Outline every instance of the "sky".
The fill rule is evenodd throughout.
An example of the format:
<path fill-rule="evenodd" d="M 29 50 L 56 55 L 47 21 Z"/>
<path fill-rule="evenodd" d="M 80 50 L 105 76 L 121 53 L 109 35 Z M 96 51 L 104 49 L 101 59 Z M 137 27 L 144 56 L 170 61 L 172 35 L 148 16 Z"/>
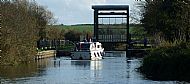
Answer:
<path fill-rule="evenodd" d="M 78 24 L 93 24 L 93 12 L 92 5 L 130 5 L 128 6 L 133 7 L 135 2 L 135 0 L 36 0 L 38 4 L 44 6 L 53 13 L 54 17 L 57 21 L 57 24 L 71 25 Z"/>

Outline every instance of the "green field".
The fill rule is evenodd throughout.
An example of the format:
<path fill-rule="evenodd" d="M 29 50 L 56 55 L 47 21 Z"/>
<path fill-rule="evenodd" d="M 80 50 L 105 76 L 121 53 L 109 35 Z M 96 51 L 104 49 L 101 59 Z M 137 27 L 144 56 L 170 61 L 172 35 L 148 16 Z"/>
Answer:
<path fill-rule="evenodd" d="M 92 34 L 94 29 L 92 28 L 94 28 L 93 24 L 79 24 L 77 25 L 58 25 L 48 26 L 48 28 L 53 28 L 51 27 L 61 29 L 61 30 L 64 29 L 65 31 L 74 30 L 82 33 L 83 32 L 92 32 Z M 139 34 L 144 33 L 142 27 L 138 25 L 130 25 L 129 29 L 130 27 L 130 33 L 141 33 Z"/>
<path fill-rule="evenodd" d="M 64 29 L 65 31 L 74 30 L 82 33 L 82 32 L 86 31 L 84 32 L 93 32 L 93 25 L 90 24 L 86 25 L 59 25 L 47 26 L 50 27 L 61 29 Z"/>

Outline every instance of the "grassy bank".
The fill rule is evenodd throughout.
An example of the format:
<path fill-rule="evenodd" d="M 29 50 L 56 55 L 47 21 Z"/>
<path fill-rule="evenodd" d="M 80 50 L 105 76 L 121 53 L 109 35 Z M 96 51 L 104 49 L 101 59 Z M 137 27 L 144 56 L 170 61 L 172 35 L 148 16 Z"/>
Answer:
<path fill-rule="evenodd" d="M 190 81 L 190 43 L 181 43 L 174 46 L 166 46 L 153 49 L 148 56 L 143 59 L 142 67 L 141 65 L 140 70 L 147 78 L 155 80 L 171 80 L 186 81 Z"/>

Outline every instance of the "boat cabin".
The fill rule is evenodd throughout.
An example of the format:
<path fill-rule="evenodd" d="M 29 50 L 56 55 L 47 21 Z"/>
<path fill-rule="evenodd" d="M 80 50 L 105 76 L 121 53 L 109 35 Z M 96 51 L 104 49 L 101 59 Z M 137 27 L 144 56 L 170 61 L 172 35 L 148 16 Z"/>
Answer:
<path fill-rule="evenodd" d="M 102 48 L 102 44 L 98 42 L 80 42 L 76 44 L 76 51 L 72 52 L 71 59 L 76 60 L 99 60 L 103 58 L 104 52 L 104 48 Z"/>
<path fill-rule="evenodd" d="M 86 51 L 95 50 L 102 49 L 102 44 L 98 42 L 80 42 L 76 44 L 76 51 Z"/>

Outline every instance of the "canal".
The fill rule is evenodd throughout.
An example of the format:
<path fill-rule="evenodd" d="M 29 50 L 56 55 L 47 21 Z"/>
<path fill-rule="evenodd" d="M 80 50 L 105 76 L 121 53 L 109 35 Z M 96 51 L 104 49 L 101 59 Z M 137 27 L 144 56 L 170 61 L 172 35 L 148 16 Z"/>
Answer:
<path fill-rule="evenodd" d="M 31 65 L 22 65 L 14 67 L 12 66 L 1 66 L 0 69 L 0 84 L 30 84 L 177 84 L 181 82 L 173 81 L 155 81 L 146 79 L 143 75 L 138 72 L 136 68 L 140 66 L 142 58 L 127 58 L 125 57 L 125 53 L 117 53 L 115 54 L 111 54 L 106 57 L 104 57 L 104 59 L 100 61 L 84 61 L 70 60 L 70 58 L 65 57 L 55 58 L 57 59 L 51 58 L 45 59 L 32 63 L 29 64 Z"/>

